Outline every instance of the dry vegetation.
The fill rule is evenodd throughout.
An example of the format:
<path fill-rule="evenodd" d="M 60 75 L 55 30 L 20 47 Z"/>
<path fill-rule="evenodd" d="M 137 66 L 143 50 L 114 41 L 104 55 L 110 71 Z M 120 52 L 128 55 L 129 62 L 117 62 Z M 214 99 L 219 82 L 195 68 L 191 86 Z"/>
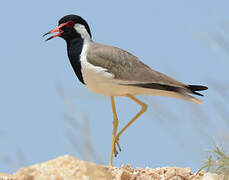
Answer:
<path fill-rule="evenodd" d="M 204 169 L 208 172 L 213 172 L 217 174 L 221 174 L 225 175 L 225 178 L 229 178 L 229 155 L 227 154 L 221 149 L 219 147 L 215 147 L 215 149 L 213 151 L 209 152 L 209 156 L 207 160 L 204 162 L 204 166 L 201 168 L 200 169 L 197 173 Z"/>

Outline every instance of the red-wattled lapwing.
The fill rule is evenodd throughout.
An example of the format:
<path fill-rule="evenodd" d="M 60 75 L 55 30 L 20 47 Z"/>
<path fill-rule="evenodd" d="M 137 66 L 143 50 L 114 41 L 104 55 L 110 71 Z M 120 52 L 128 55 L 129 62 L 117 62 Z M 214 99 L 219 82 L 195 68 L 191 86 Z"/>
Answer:
<path fill-rule="evenodd" d="M 177 81 L 163 74 L 153 70 L 142 62 L 135 56 L 126 51 L 115 47 L 99 44 L 92 41 L 90 28 L 85 20 L 79 16 L 75 15 L 67 15 L 60 19 L 59 22 L 58 27 L 48 32 L 43 36 L 56 32 L 56 34 L 48 38 L 47 41 L 58 36 L 64 39 L 67 44 L 67 52 L 72 66 L 78 78 L 87 88 L 96 93 L 106 96 L 110 96 L 113 113 L 113 131 L 110 158 L 110 165 L 113 166 L 113 154 L 117 156 L 116 144 L 121 152 L 119 138 L 128 127 L 146 111 L 147 107 L 148 106 L 133 96 L 138 95 L 147 95 L 166 96 L 181 99 L 195 103 L 200 104 L 203 102 L 189 94 L 204 96 L 196 91 L 206 90 L 208 87 L 197 85 L 187 85 Z M 115 107 L 114 96 L 126 96 L 139 104 L 142 108 L 130 122 L 117 134 L 118 120 Z"/>

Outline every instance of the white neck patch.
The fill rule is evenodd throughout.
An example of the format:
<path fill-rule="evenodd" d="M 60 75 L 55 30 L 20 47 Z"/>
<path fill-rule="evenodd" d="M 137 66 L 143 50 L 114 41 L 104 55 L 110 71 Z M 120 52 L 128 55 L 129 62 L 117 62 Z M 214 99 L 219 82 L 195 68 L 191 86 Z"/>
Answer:
<path fill-rule="evenodd" d="M 86 40 L 90 40 L 91 39 L 89 34 L 86 29 L 84 25 L 80 24 L 75 24 L 74 27 L 75 30 L 81 35 L 82 39 Z"/>

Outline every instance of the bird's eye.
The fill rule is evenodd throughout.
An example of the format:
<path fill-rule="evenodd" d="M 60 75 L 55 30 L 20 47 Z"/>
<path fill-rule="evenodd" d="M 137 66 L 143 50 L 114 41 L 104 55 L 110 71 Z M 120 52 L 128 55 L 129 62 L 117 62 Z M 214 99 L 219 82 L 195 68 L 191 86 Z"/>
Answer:
<path fill-rule="evenodd" d="M 72 28 L 73 27 L 75 23 L 73 21 L 69 21 L 67 24 L 67 27 Z"/>

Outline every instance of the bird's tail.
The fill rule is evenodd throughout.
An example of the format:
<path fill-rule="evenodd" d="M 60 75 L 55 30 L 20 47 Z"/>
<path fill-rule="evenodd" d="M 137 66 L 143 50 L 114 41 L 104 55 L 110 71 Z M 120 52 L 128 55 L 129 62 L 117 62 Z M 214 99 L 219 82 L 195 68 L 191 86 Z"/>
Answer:
<path fill-rule="evenodd" d="M 159 96 L 166 96 L 181 99 L 192 102 L 197 104 L 201 104 L 203 102 L 195 97 L 191 96 L 192 94 L 196 95 L 203 96 L 203 95 L 196 91 L 202 91 L 208 89 L 206 86 L 196 85 L 184 85 L 183 87 L 179 87 L 171 85 L 162 84 L 156 83 L 139 83 L 135 84 L 121 84 L 127 86 L 131 86 L 140 87 L 140 91 L 139 92 L 135 92 L 135 94 L 149 94 Z M 142 90 L 143 87 L 143 92 Z"/>
<path fill-rule="evenodd" d="M 187 85 L 186 87 L 189 91 L 188 93 L 194 94 L 195 95 L 202 96 L 204 95 L 196 91 L 203 91 L 208 89 L 208 87 L 200 85 Z M 186 93 L 184 95 L 185 100 L 187 97 L 187 100 L 197 104 L 202 104 L 203 101 L 192 96 Z"/>
<path fill-rule="evenodd" d="M 201 91 L 209 89 L 207 88 L 209 87 L 198 85 L 188 85 L 184 88 L 186 89 L 180 88 L 176 88 L 176 91 L 172 92 L 167 91 L 167 96 L 173 97 L 184 100 L 194 103 L 198 104 L 202 104 L 203 102 L 203 101 L 193 96 L 192 97 L 192 93 L 193 95 L 204 96 L 198 92 L 196 91 Z"/>
<path fill-rule="evenodd" d="M 204 96 L 196 91 L 203 91 L 208 89 L 208 87 L 200 85 L 187 85 L 186 88 L 192 92 L 190 93 L 197 95 L 202 96 Z"/>

